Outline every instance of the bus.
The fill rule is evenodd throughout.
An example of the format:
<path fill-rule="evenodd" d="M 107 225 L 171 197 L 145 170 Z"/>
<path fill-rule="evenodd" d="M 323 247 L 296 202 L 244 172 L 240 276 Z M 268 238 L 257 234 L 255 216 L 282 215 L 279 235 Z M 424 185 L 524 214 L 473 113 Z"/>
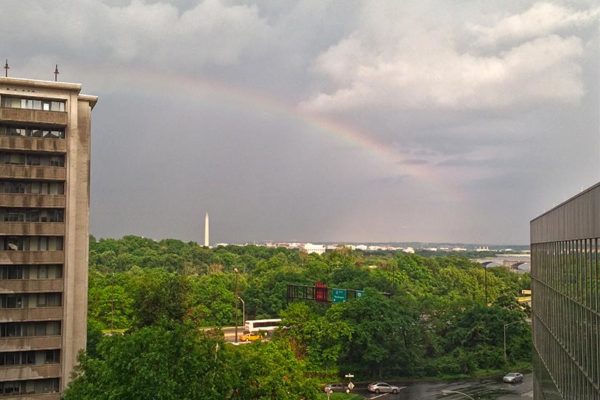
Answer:
<path fill-rule="evenodd" d="M 262 319 L 258 320 L 245 320 L 244 332 L 250 333 L 261 332 L 271 332 L 278 328 L 281 324 L 281 319 Z"/>

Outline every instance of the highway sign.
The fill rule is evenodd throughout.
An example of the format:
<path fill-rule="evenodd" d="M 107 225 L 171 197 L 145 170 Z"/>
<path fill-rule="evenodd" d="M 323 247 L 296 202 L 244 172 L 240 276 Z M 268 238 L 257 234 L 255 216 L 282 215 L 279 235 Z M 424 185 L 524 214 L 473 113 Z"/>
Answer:
<path fill-rule="evenodd" d="M 346 289 L 333 289 L 332 294 L 332 299 L 333 303 L 338 303 L 345 302 L 347 298 L 347 294 Z"/>

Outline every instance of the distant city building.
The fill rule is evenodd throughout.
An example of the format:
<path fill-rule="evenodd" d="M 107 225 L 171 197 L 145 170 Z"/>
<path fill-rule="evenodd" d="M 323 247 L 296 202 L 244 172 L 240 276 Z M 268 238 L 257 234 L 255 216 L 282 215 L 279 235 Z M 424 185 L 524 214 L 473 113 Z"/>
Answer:
<path fill-rule="evenodd" d="M 574 399 L 600 400 L 600 184 L 597 184 L 531 221 L 532 312 L 534 355 L 534 400 Z"/>
<path fill-rule="evenodd" d="M 310 254 L 312 253 L 321 255 L 325 253 L 326 249 L 324 245 L 307 243 L 302 246 L 303 250 Z"/>
<path fill-rule="evenodd" d="M 488 252 L 490 251 L 489 247 L 485 246 L 481 246 L 476 249 L 476 252 Z"/>
<path fill-rule="evenodd" d="M 91 111 L 98 97 L 80 94 L 81 84 L 6 78 L 0 78 L 0 356 L 0 398 L 57 400 L 69 381 L 79 352 L 86 348 L 87 314 L 90 166 L 90 147 Z"/>
<path fill-rule="evenodd" d="M 411 254 L 414 254 L 415 252 L 414 248 L 410 247 L 409 247 L 402 249 L 403 252 Z"/>

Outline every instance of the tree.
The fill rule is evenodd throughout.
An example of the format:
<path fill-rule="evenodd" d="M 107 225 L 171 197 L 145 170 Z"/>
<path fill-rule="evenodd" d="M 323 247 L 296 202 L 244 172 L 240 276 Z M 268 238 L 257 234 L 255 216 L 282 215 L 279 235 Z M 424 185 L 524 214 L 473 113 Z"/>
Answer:
<path fill-rule="evenodd" d="M 190 307 L 190 285 L 187 277 L 159 270 L 150 270 L 134 277 L 135 288 L 133 293 L 134 299 L 135 322 L 138 327 L 142 327 L 157 324 L 162 321 L 183 321 Z"/>
<path fill-rule="evenodd" d="M 194 327 L 186 324 L 170 324 L 145 327 L 131 333 L 104 338 L 98 347 L 98 358 L 83 355 L 75 372 L 75 378 L 65 393 L 64 400 L 140 400 L 221 399 L 232 393 L 232 384 L 234 376 L 228 352 L 224 350 L 222 339 L 212 338 L 197 332 Z"/>
<path fill-rule="evenodd" d="M 281 400 L 317 399 L 317 383 L 306 377 L 303 363 L 297 360 L 287 343 L 280 341 L 276 342 L 256 343 L 248 346 L 240 346 L 237 350 L 235 365 L 237 376 L 235 389 L 231 399 Z"/>

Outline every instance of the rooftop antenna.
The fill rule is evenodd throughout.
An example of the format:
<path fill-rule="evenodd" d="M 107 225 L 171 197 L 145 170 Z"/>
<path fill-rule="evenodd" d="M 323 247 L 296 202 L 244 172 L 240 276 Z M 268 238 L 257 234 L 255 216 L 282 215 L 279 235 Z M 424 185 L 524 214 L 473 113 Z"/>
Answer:
<path fill-rule="evenodd" d="M 8 64 L 8 62 L 6 58 L 5 67 L 4 65 L 5 73 L 5 77 L 8 77 L 8 71 L 10 68 Z"/>
<path fill-rule="evenodd" d="M 54 73 L 55 79 L 55 83 L 57 80 L 58 74 L 60 73 L 58 69 L 58 65 L 56 64 Z"/>

